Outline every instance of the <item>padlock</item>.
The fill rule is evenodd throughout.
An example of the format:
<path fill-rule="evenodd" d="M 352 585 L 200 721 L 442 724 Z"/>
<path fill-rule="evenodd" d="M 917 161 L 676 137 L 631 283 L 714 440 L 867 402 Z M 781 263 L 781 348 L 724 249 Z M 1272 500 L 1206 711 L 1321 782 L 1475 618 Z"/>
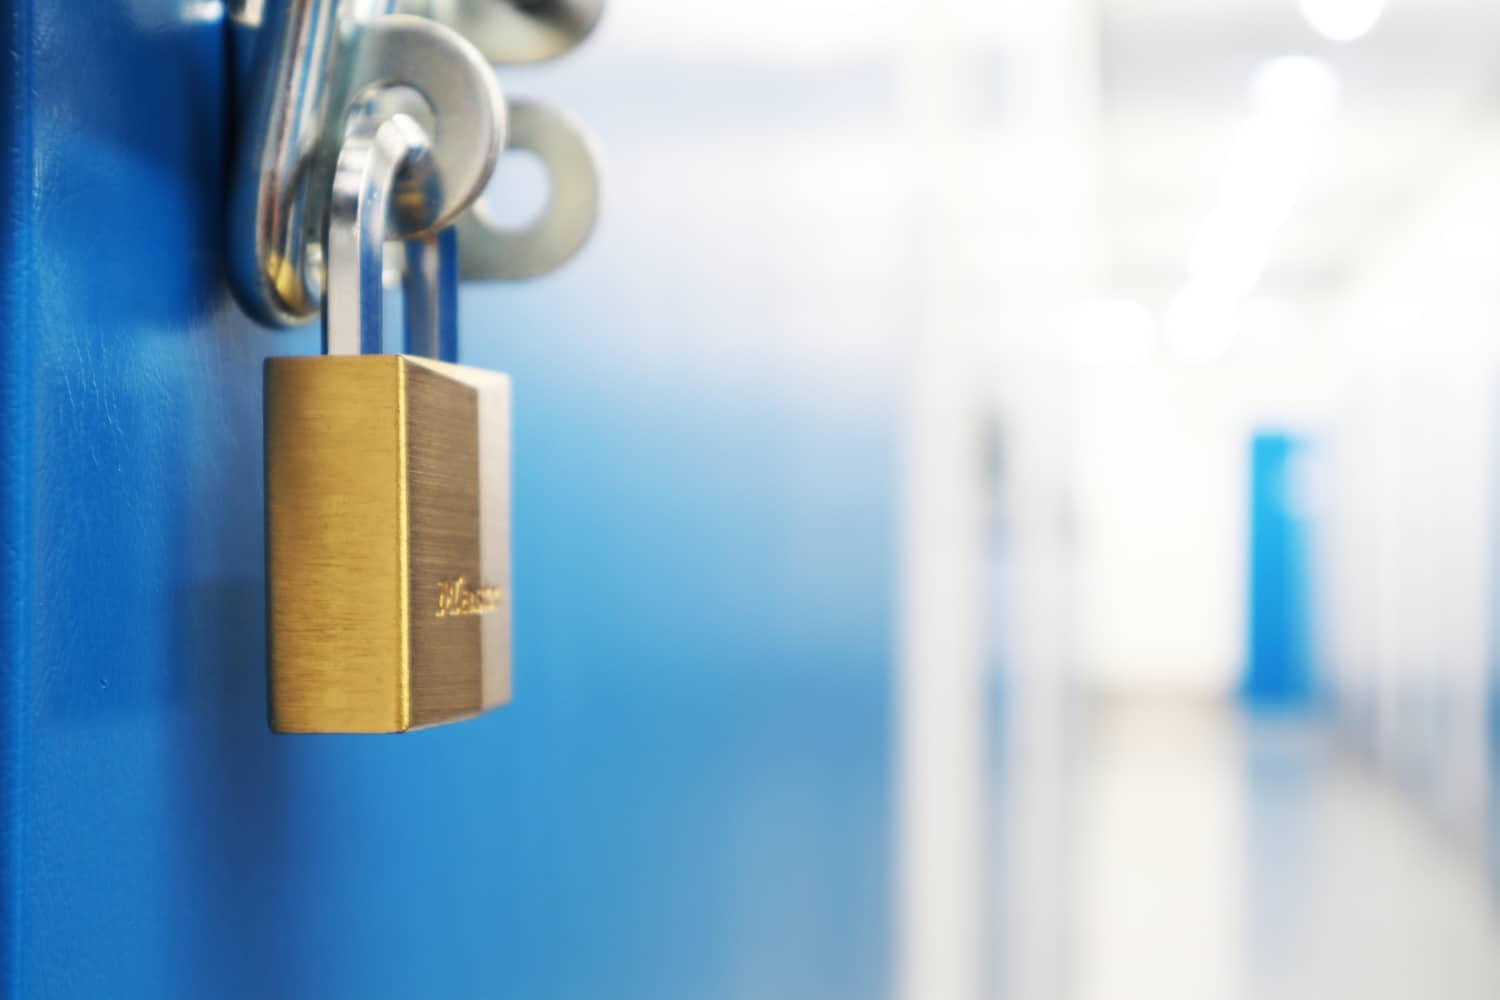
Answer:
<path fill-rule="evenodd" d="M 325 243 L 327 268 L 323 356 L 269 358 L 265 367 L 265 447 L 270 725 L 283 733 L 392 733 L 468 718 L 509 700 L 511 688 L 510 497 L 510 388 L 507 376 L 408 354 L 381 354 L 383 243 L 398 179 L 419 174 L 427 137 L 411 118 L 399 115 L 353 128 L 340 149 Z M 425 311 L 429 322 L 452 323 L 450 308 L 408 309 L 408 322 Z M 408 344 L 442 344 L 436 330 L 408 331 Z M 431 282 L 438 269 L 431 266 L 412 266 L 413 281 Z M 437 252 L 454 253 L 451 238 L 427 243 L 423 252 Z M 443 301 L 424 283 L 427 304 Z"/>

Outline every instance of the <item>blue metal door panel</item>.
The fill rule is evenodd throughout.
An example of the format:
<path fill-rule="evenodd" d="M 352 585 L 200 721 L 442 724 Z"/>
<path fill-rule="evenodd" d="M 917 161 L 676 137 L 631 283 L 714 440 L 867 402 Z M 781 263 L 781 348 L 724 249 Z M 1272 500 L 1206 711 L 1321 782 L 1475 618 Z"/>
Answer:
<path fill-rule="evenodd" d="M 891 336 L 873 337 L 836 367 L 756 347 L 776 305 L 736 316 L 674 272 L 626 184 L 595 247 L 563 276 L 522 289 L 465 290 L 466 360 L 508 369 L 516 379 L 516 703 L 481 720 L 397 738 L 272 737 L 265 725 L 259 367 L 266 354 L 312 351 L 316 334 L 267 332 L 243 320 L 222 283 L 222 196 L 229 135 L 226 31 L 218 4 L 136 0 L 86 5 L 20 0 L 6 8 L 3 323 L 3 752 L 0 757 L 5 992 L 26 997 L 492 997 L 545 998 L 876 997 L 887 992 L 889 672 L 894 529 L 892 396 L 871 373 L 890 365 Z M 595 117 L 631 177 L 653 154 L 611 131 L 610 104 Z M 895 330 L 901 310 L 877 301 L 872 311 Z M 859 370 L 874 390 L 840 391 Z"/>
<path fill-rule="evenodd" d="M 1300 493 L 1306 492 L 1306 443 L 1301 437 L 1283 432 L 1258 432 L 1251 441 L 1247 654 L 1242 694 L 1251 705 L 1266 708 L 1310 707 L 1318 693 L 1312 658 L 1309 618 L 1309 543 L 1305 512 L 1299 508 Z"/>

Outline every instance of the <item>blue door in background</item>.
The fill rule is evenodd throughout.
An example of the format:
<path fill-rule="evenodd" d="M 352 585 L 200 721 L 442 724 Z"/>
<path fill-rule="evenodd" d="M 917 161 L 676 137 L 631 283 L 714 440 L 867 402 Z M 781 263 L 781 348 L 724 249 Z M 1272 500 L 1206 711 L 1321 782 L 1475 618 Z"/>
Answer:
<path fill-rule="evenodd" d="M 1310 544 L 1305 495 L 1310 489 L 1306 440 L 1292 433 L 1265 431 L 1253 435 L 1250 451 L 1249 537 L 1250 541 L 1247 622 L 1247 660 L 1242 694 L 1251 706 L 1267 709 L 1309 708 L 1318 694 L 1313 662 L 1310 599 Z"/>
<path fill-rule="evenodd" d="M 463 360 L 510 371 L 515 382 L 515 703 L 482 719 L 401 737 L 272 737 L 265 724 L 260 385 L 265 356 L 315 350 L 316 331 L 269 332 L 244 319 L 223 283 L 224 183 L 233 125 L 229 41 L 220 5 L 200 2 L 16 0 L 3 10 L 3 266 L 0 270 L 0 474 L 3 490 L 0 704 L 0 985 L 13 997 L 872 998 L 889 992 L 890 704 L 896 481 L 896 375 L 903 355 L 900 244 L 843 229 L 863 255 L 830 279 L 818 216 L 838 172 L 809 178 L 803 153 L 831 116 L 877 131 L 889 112 L 889 80 L 878 64 L 787 70 L 706 63 L 686 51 L 613 45 L 610 26 L 554 76 L 518 76 L 512 89 L 557 98 L 595 128 L 605 152 L 606 215 L 594 245 L 558 276 L 529 285 L 464 290 Z"/>

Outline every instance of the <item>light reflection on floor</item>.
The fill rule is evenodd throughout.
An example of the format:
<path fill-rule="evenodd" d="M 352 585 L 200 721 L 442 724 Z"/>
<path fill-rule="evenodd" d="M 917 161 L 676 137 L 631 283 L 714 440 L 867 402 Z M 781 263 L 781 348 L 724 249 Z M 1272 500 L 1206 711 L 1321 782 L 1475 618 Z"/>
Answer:
<path fill-rule="evenodd" d="M 1407 796 L 1336 745 L 1317 723 L 1247 719 L 1217 708 L 1114 703 L 1092 709 L 1084 725 L 1071 837 L 1067 944 L 1069 993 L 1078 1000 L 1241 1000 L 1415 1000 L 1493 1000 L 1500 995 L 1500 908 L 1488 885 L 1480 849 L 1437 827 Z"/>

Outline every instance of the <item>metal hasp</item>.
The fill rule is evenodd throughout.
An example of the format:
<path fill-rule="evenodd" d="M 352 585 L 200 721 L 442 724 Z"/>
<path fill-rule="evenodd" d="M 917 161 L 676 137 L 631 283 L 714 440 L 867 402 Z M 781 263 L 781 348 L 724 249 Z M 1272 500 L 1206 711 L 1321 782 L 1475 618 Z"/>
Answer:
<path fill-rule="evenodd" d="M 476 202 L 459 221 L 460 273 L 465 280 L 514 280 L 539 276 L 560 268 L 585 245 L 593 230 L 598 212 L 598 172 L 592 146 L 580 127 L 564 114 L 544 104 L 526 100 L 513 100 L 510 105 L 510 125 L 507 150 L 529 150 L 545 165 L 550 181 L 546 203 L 533 221 L 521 228 L 505 227 L 493 219 L 483 200 Z"/>
<path fill-rule="evenodd" d="M 570 116 L 545 104 L 524 98 L 510 102 L 507 150 L 525 150 L 538 157 L 550 179 L 547 201 L 533 221 L 523 227 L 513 228 L 498 224 L 480 200 L 460 220 L 458 236 L 461 277 L 466 280 L 512 280 L 536 277 L 560 268 L 585 245 L 593 230 L 599 207 L 599 175 L 596 155 L 584 129 Z M 563 57 L 584 42 L 600 22 L 604 0 L 399 0 L 400 11 L 430 17 L 460 31 L 493 63 L 504 65 L 537 63 Z"/>
<path fill-rule="evenodd" d="M 228 276 L 236 297 L 250 315 L 266 325 L 287 326 L 313 319 L 322 305 L 326 278 L 325 230 L 337 153 L 354 119 L 406 113 L 433 139 L 420 171 L 408 168 L 394 197 L 391 238 L 409 241 L 408 266 L 436 267 L 436 249 L 456 257 L 465 280 L 523 279 L 547 273 L 572 259 L 592 233 L 598 210 L 598 172 L 590 141 L 573 119 L 543 104 L 520 100 L 507 108 L 488 63 L 535 63 L 565 55 L 589 36 L 601 18 L 601 0 L 240 0 L 232 6 L 242 110 L 230 195 Z M 518 229 L 499 225 L 478 200 L 503 148 L 529 150 L 545 165 L 550 181 L 547 203 L 532 223 Z M 457 351 L 450 342 L 440 354 L 450 358 Z M 457 222 L 458 233 L 438 233 Z"/>
<path fill-rule="evenodd" d="M 409 115 L 433 139 L 422 169 L 406 171 L 393 199 L 390 238 L 420 238 L 453 223 L 482 193 L 505 142 L 506 106 L 492 71 L 481 53 L 453 29 L 424 18 L 392 12 L 395 0 L 291 0 L 285 3 L 246 3 L 236 14 L 242 39 L 253 35 L 255 47 L 230 194 L 228 275 L 240 304 L 262 324 L 285 326 L 316 317 L 324 297 L 325 235 L 338 152 L 353 121 L 367 116 L 386 117 L 398 111 Z"/>

